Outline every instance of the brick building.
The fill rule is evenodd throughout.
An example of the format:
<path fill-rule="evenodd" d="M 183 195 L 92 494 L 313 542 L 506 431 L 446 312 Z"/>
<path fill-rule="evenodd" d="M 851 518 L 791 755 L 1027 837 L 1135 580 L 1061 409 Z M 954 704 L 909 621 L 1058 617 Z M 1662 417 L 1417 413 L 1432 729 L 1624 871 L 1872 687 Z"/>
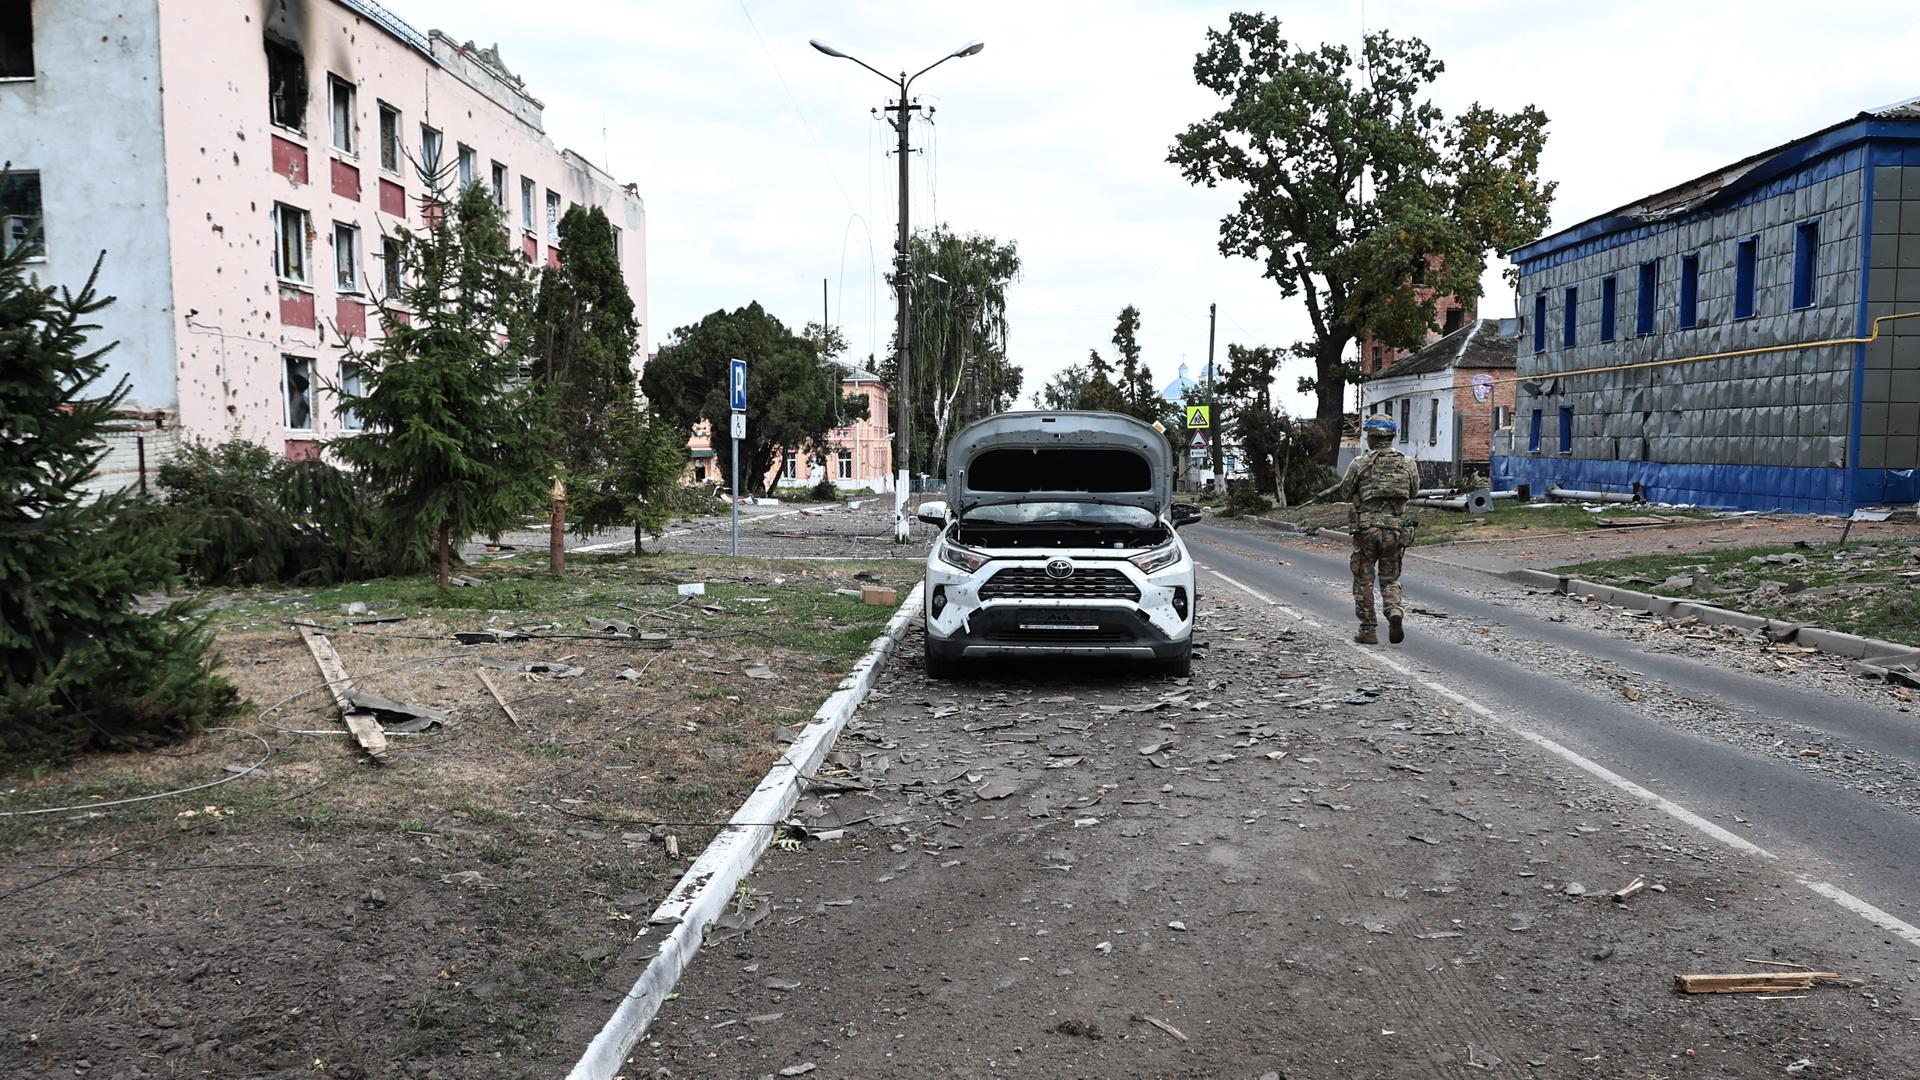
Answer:
<path fill-rule="evenodd" d="M 1422 345 L 1423 349 L 1441 337 L 1450 335 L 1478 318 L 1477 305 L 1464 304 L 1451 294 L 1435 299 L 1434 324 L 1428 328 Z M 1371 375 L 1395 364 L 1415 350 L 1395 349 L 1369 334 L 1364 335 L 1360 343 L 1360 364 L 1363 376 Z M 1424 301 L 1433 297 L 1433 289 L 1416 280 L 1411 286 L 1417 300 Z M 1429 256 L 1428 265 L 1436 265 L 1437 259 Z"/>
<path fill-rule="evenodd" d="M 1914 501 L 1920 452 L 1920 98 L 1854 117 L 1531 243 L 1510 253 L 1520 272 L 1519 413 L 1513 448 L 1494 458 L 1496 482 L 1626 491 L 1637 485 L 1655 500 L 1737 508 L 1842 513 L 1864 504 Z"/>
<path fill-rule="evenodd" d="M 1424 483 L 1438 483 L 1466 473 L 1489 474 L 1494 431 L 1509 425 L 1515 398 L 1515 346 L 1518 339 L 1518 320 L 1475 320 L 1362 381 L 1359 389 L 1367 414 L 1382 413 L 1393 417 L 1400 427 L 1395 446 L 1418 462 Z"/>
<path fill-rule="evenodd" d="M 153 441 L 115 450 L 106 483 L 130 483 L 142 450 L 151 469 L 177 437 L 212 442 L 240 436 L 294 456 L 315 453 L 321 440 L 356 428 L 325 388 L 356 379 L 342 341 L 380 332 L 376 311 L 396 287 L 386 237 L 421 222 L 426 172 L 438 167 L 492 189 L 530 261 L 554 262 L 558 220 L 569 204 L 600 206 L 617 228 L 622 270 L 642 321 L 640 357 L 645 355 L 645 214 L 639 196 L 577 153 L 557 148 L 543 129 L 543 106 L 491 51 L 409 27 L 372 0 L 150 0 L 118 4 L 0 0 L 0 22 L 9 32 L 0 57 L 0 157 L 14 169 L 0 185 L 0 212 L 9 242 L 39 246 L 41 279 L 77 287 L 104 250 L 101 291 L 119 300 L 98 315 L 100 343 L 117 340 L 108 377 L 129 379 L 128 419 Z"/>

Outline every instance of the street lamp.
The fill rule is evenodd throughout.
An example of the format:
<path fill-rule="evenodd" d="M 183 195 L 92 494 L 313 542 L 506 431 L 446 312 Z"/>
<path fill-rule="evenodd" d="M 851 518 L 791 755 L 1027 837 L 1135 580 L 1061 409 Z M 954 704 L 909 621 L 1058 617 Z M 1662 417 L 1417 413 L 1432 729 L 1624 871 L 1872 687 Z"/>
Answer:
<path fill-rule="evenodd" d="M 897 79 L 852 56 L 813 38 L 809 43 L 823 55 L 852 61 L 897 86 L 898 99 L 885 107 L 898 136 L 899 214 L 896 254 L 896 347 L 897 351 L 895 449 L 896 476 L 895 523 L 895 543 L 908 542 L 910 519 L 907 505 L 909 478 L 908 464 L 910 411 L 908 401 L 909 373 L 909 316 L 910 294 L 909 261 L 909 114 L 921 108 L 909 101 L 908 94 L 913 81 L 948 60 L 976 55 L 985 47 L 981 41 L 970 42 L 909 77 L 903 70 Z"/>

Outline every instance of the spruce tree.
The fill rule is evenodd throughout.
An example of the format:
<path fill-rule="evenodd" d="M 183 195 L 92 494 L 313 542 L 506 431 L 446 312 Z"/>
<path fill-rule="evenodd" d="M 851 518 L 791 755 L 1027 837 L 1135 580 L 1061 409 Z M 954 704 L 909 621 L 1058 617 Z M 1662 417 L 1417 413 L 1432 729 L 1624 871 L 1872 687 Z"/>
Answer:
<path fill-rule="evenodd" d="M 179 538 L 127 493 L 94 494 L 84 487 L 103 458 L 105 437 L 128 390 L 124 379 L 104 394 L 91 393 L 106 371 L 104 357 L 113 345 L 89 349 L 90 316 L 112 302 L 95 292 L 99 263 L 79 292 L 42 286 L 26 276 L 27 247 L 0 252 L 0 677 L 0 758 L 58 759 L 88 748 L 137 745 L 187 734 L 234 711 L 238 694 L 214 672 L 210 631 L 195 602 L 179 600 L 147 614 L 135 611 L 136 598 L 167 591 L 176 584 Z"/>
<path fill-rule="evenodd" d="M 580 474 L 607 465 L 613 424 L 632 397 L 636 379 L 632 362 L 639 344 L 634 303 L 621 271 L 613 227 L 602 209 L 576 206 L 567 211 L 559 224 L 560 264 L 541 273 L 533 346 L 537 356 L 533 371 L 550 389 L 559 457 L 570 473 Z"/>
<path fill-rule="evenodd" d="M 499 208 L 478 184 L 468 186 L 449 209 L 442 203 L 419 231 L 402 231 L 396 236 L 402 281 L 400 303 L 381 306 L 382 336 L 356 358 L 364 370 L 362 393 L 340 391 L 342 404 L 363 418 L 364 431 L 329 442 L 329 448 L 353 466 L 377 493 L 386 542 L 414 553 L 431 547 L 442 587 L 448 584 L 452 545 L 475 535 L 494 536 L 520 523 L 546 500 L 554 467 L 545 396 L 524 374 L 532 332 L 533 280 L 524 259 L 509 243 Z"/>
<path fill-rule="evenodd" d="M 611 419 L 605 463 L 595 470 L 578 476 L 573 487 L 571 528 L 578 536 L 611 526 L 627 525 L 634 529 L 633 553 L 643 553 L 643 534 L 659 534 L 671 516 L 673 501 L 689 458 L 685 433 L 630 401 L 620 407 Z"/>

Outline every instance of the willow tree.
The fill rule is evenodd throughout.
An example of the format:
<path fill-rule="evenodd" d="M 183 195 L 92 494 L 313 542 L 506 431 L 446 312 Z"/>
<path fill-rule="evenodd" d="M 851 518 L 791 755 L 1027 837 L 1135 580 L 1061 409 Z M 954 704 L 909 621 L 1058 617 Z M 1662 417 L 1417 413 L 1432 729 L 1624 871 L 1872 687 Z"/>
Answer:
<path fill-rule="evenodd" d="M 1303 300 L 1314 332 L 1307 346 L 1314 373 L 1300 380 L 1301 391 L 1317 394 L 1316 418 L 1337 440 L 1346 385 L 1359 374 L 1346 349 L 1368 330 L 1392 347 L 1416 348 L 1435 322 L 1435 298 L 1450 295 L 1469 305 L 1479 298 L 1488 250 L 1509 249 L 1536 237 L 1546 224 L 1554 186 L 1537 178 L 1548 118 L 1531 104 L 1506 114 L 1476 103 L 1450 119 L 1426 95 L 1444 68 L 1420 39 L 1370 33 L 1357 56 L 1344 45 L 1302 46 L 1283 38 L 1279 18 L 1236 12 L 1225 30 L 1211 30 L 1193 68 L 1198 83 L 1224 100 L 1224 107 L 1180 133 L 1167 158 L 1192 184 L 1239 188 L 1239 205 L 1220 221 L 1220 252 L 1257 261 L 1285 298 Z"/>

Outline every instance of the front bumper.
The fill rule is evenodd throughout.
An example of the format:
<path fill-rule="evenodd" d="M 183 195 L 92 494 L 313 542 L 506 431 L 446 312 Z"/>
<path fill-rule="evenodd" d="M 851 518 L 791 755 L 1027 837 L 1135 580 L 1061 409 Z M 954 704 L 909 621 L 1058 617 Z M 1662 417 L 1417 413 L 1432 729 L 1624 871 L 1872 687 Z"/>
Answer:
<path fill-rule="evenodd" d="M 981 589 L 1001 570 L 1045 565 L 1024 560 L 997 560 L 973 574 L 930 562 L 926 585 L 926 651 L 941 659 L 1032 656 L 1095 656 L 1174 660 L 1190 651 L 1195 586 L 1191 559 L 1184 556 L 1178 563 L 1148 575 L 1118 561 L 1076 561 L 1082 566 L 1120 568 L 1138 591 L 1139 599 L 981 599 Z"/>

